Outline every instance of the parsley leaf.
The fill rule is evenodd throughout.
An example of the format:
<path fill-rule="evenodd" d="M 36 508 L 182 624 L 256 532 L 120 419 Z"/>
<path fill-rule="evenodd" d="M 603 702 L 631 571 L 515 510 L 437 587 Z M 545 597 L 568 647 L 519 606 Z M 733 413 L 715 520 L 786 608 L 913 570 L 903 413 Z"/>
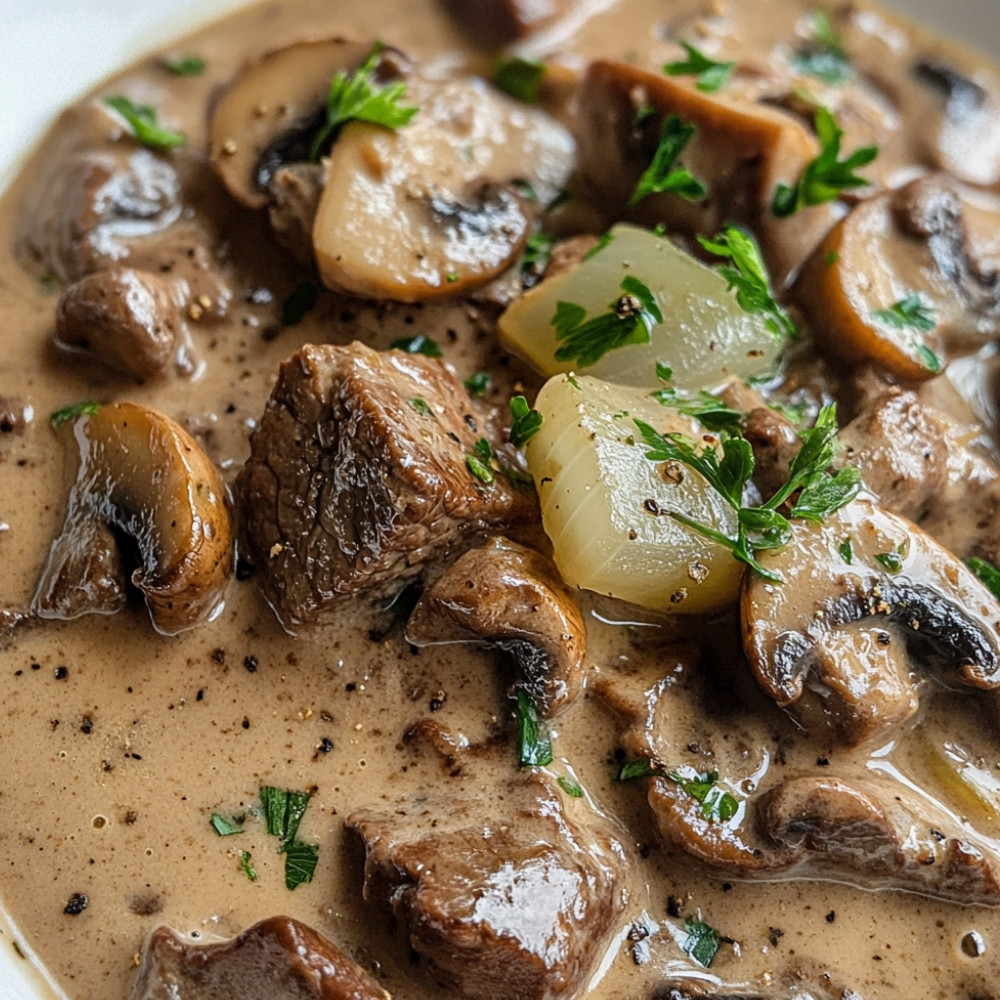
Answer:
<path fill-rule="evenodd" d="M 706 923 L 687 917 L 685 921 L 685 930 L 687 934 L 687 938 L 681 946 L 683 951 L 704 968 L 708 968 L 718 953 L 721 941 L 719 933 Z"/>
<path fill-rule="evenodd" d="M 433 416 L 433 412 L 429 405 L 423 397 L 419 396 L 407 399 L 408 405 L 418 413 L 423 416 Z"/>
<path fill-rule="evenodd" d="M 256 882 L 259 875 L 251 863 L 251 853 L 247 851 L 242 851 L 239 859 L 242 870 L 250 882 Z"/>
<path fill-rule="evenodd" d="M 466 464 L 468 469 L 473 476 L 488 485 L 493 483 L 494 477 L 492 468 L 493 454 L 491 445 L 486 438 L 480 437 L 474 445 L 474 454 L 466 455 Z"/>
<path fill-rule="evenodd" d="M 294 840 L 301 820 L 306 810 L 310 797 L 309 793 L 281 789 L 271 786 L 262 786 L 259 793 L 268 834 L 280 837 L 283 847 Z"/>
<path fill-rule="evenodd" d="M 545 766 L 552 762 L 553 756 L 551 742 L 547 734 L 542 732 L 536 707 L 529 695 L 521 689 L 517 690 L 518 749 L 519 767 Z"/>
<path fill-rule="evenodd" d="M 315 306 L 318 300 L 319 292 L 318 286 L 312 282 L 303 282 L 296 286 L 283 302 L 282 309 L 281 323 L 283 327 L 293 327 L 299 324 L 302 320 Z"/>
<path fill-rule="evenodd" d="M 396 349 L 409 354 L 421 354 L 433 358 L 443 358 L 443 353 L 438 343 L 426 335 L 421 334 L 411 337 L 395 338 L 389 345 L 390 349 Z"/>
<path fill-rule="evenodd" d="M 488 390 L 492 383 L 492 375 L 488 372 L 484 371 L 480 371 L 472 374 L 465 379 L 463 383 L 466 390 L 472 398 L 478 398 L 483 396 Z"/>
<path fill-rule="evenodd" d="M 294 890 L 300 885 L 312 881 L 318 861 L 319 850 L 318 845 L 305 843 L 297 840 L 286 844 L 282 849 L 285 856 L 285 883 L 287 889 Z"/>
<path fill-rule="evenodd" d="M 715 93 L 727 83 L 735 68 L 735 62 L 720 62 L 712 60 L 686 41 L 680 41 L 679 44 L 685 49 L 688 59 L 669 63 L 663 65 L 663 72 L 669 76 L 692 75 L 696 76 L 696 89 L 706 93 Z"/>
<path fill-rule="evenodd" d="M 202 57 L 195 55 L 167 57 L 161 60 L 161 66 L 173 75 L 193 77 L 202 75 L 206 66 L 206 62 Z"/>
<path fill-rule="evenodd" d="M 582 798 L 584 794 L 582 787 L 575 781 L 566 775 L 562 775 L 557 778 L 557 783 L 564 792 L 571 797 L 576 798 Z"/>
<path fill-rule="evenodd" d="M 609 351 L 631 344 L 649 343 L 651 330 L 655 324 L 663 322 L 664 317 L 650 288 L 633 275 L 629 274 L 622 279 L 619 287 L 623 294 L 609 305 L 607 312 L 588 318 L 585 308 L 575 303 L 557 301 L 556 311 L 549 323 L 555 329 L 555 340 L 561 343 L 554 354 L 557 361 L 574 361 L 582 367 L 592 366 Z"/>
<path fill-rule="evenodd" d="M 886 325 L 900 330 L 911 328 L 924 332 L 928 332 L 934 329 L 936 322 L 932 309 L 924 304 L 919 294 L 911 293 L 904 298 L 896 302 L 887 309 L 872 311 L 872 318 Z"/>
<path fill-rule="evenodd" d="M 846 536 L 840 543 L 838 547 L 838 553 L 845 564 L 849 565 L 853 564 L 854 553 L 852 540 L 850 536 Z"/>
<path fill-rule="evenodd" d="M 537 232 L 528 237 L 520 264 L 521 275 L 536 281 L 543 275 L 551 259 L 552 251 L 555 241 L 553 237 L 541 232 Z"/>
<path fill-rule="evenodd" d="M 788 217 L 804 207 L 824 204 L 836 200 L 845 189 L 865 186 L 870 182 L 853 171 L 872 162 L 878 155 L 878 147 L 870 146 L 860 147 L 843 160 L 839 159 L 841 142 L 843 134 L 831 112 L 821 106 L 816 108 L 814 122 L 821 149 L 818 156 L 805 167 L 798 181 L 792 186 L 779 184 L 772 201 L 772 212 L 779 217 Z"/>
<path fill-rule="evenodd" d="M 509 95 L 528 103 L 538 103 L 541 82 L 546 72 L 545 63 L 518 57 L 499 59 L 493 68 L 492 79 L 493 84 Z"/>
<path fill-rule="evenodd" d="M 81 401 L 55 411 L 50 415 L 49 419 L 52 426 L 57 428 L 82 416 L 92 416 L 97 414 L 101 404 L 95 401 Z"/>
<path fill-rule="evenodd" d="M 219 836 L 228 836 L 243 833 L 243 829 L 237 824 L 227 819 L 218 813 L 213 813 L 210 820 L 210 824 Z"/>
<path fill-rule="evenodd" d="M 892 573 L 897 573 L 901 571 L 902 567 L 902 561 L 898 553 L 890 551 L 891 552 L 877 553 L 874 556 L 875 560 Z"/>
<path fill-rule="evenodd" d="M 399 103 L 406 93 L 406 83 L 401 81 L 382 87 L 378 87 L 374 71 L 384 47 L 378 41 L 363 64 L 351 75 L 342 70 L 332 78 L 326 102 L 326 121 L 315 137 L 311 148 L 310 159 L 317 163 L 325 149 L 329 146 L 337 130 L 346 122 L 354 120 L 367 122 L 395 130 L 407 125 L 418 112 L 416 107 L 403 106 Z"/>
<path fill-rule="evenodd" d="M 790 61 L 793 67 L 800 72 L 813 77 L 826 84 L 835 85 L 845 82 L 851 75 L 851 67 L 846 55 L 839 35 L 827 10 L 821 7 L 815 10 L 812 15 L 812 26 L 813 38 L 793 54 Z"/>
<path fill-rule="evenodd" d="M 685 122 L 677 115 L 670 115 L 662 121 L 658 146 L 649 165 L 641 176 L 627 203 L 628 208 L 634 206 L 649 195 L 672 192 L 687 200 L 699 200 L 707 194 L 706 186 L 693 177 L 686 168 L 675 168 L 675 162 L 696 132 L 696 126 Z"/>
<path fill-rule="evenodd" d="M 510 442 L 516 448 L 521 448 L 541 428 L 543 420 L 540 412 L 530 407 L 525 397 L 519 395 L 510 399 L 509 406 L 513 419 L 510 431 Z"/>
<path fill-rule="evenodd" d="M 164 129 L 158 125 L 156 110 L 150 106 L 136 104 L 124 96 L 116 95 L 104 99 L 104 104 L 118 113 L 127 123 L 136 139 L 142 144 L 153 149 L 169 149 L 184 146 L 188 140 L 183 133 Z"/>
<path fill-rule="evenodd" d="M 1000 570 L 993 563 L 979 557 L 969 557 L 964 560 L 966 565 L 997 599 L 1000 600 Z"/>
<path fill-rule="evenodd" d="M 734 226 L 728 226 L 713 239 L 699 236 L 698 240 L 701 246 L 710 253 L 731 263 L 719 267 L 719 272 L 728 282 L 728 290 L 735 289 L 737 302 L 744 311 L 751 314 L 761 314 L 765 319 L 765 326 L 778 339 L 795 339 L 798 335 L 798 328 L 774 297 L 767 272 L 757 244 L 749 234 Z"/>
<path fill-rule="evenodd" d="M 615 776 L 615 781 L 622 782 L 644 777 L 650 777 L 661 776 L 664 772 L 650 760 L 644 758 L 630 761 L 621 765 Z"/>
<path fill-rule="evenodd" d="M 735 816 L 739 808 L 739 803 L 731 794 L 722 790 L 718 785 L 719 773 L 715 771 L 699 774 L 685 767 L 684 771 L 676 770 L 667 773 L 667 777 L 679 785 L 681 789 L 702 805 L 702 816 L 712 821 L 725 822 Z"/>

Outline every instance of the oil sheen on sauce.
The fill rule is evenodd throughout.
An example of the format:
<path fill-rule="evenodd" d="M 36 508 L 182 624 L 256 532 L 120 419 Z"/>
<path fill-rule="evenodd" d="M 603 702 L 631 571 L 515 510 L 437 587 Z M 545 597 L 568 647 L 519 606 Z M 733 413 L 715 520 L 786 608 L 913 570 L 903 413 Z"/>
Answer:
<path fill-rule="evenodd" d="M 152 631 L 144 608 L 20 630 L 0 651 L 2 898 L 27 949 L 35 953 L 71 1000 L 126 1000 L 145 935 L 160 923 L 205 940 L 230 936 L 269 914 L 288 913 L 313 926 L 370 969 L 397 998 L 421 1000 L 441 995 L 382 916 L 361 899 L 360 849 L 344 835 L 343 818 L 356 808 L 391 801 L 443 781 L 436 765 L 401 743 L 406 728 L 427 715 L 473 739 L 491 737 L 506 711 L 504 659 L 461 645 L 411 650 L 397 629 L 372 638 L 370 616 L 344 614 L 342 625 L 310 637 L 289 638 L 249 582 L 232 582 L 223 614 L 209 625 L 168 640 Z M 586 995 L 596 998 L 649 997 L 669 973 L 763 989 L 800 982 L 809 990 L 890 1000 L 907 996 L 948 999 L 996 996 L 1000 915 L 908 894 L 810 880 L 764 884 L 706 878 L 658 842 L 641 786 L 611 783 L 608 761 L 618 743 L 616 722 L 596 698 L 587 698 L 558 723 L 557 758 L 570 764 L 595 806 L 615 819 L 641 859 L 631 871 L 628 908 Z M 0 394 L 31 405 L 35 417 L 25 432 L 0 439 L 1 605 L 25 608 L 62 518 L 68 472 L 45 415 L 78 399 L 128 399 L 190 418 L 207 433 L 211 454 L 231 479 L 242 463 L 279 362 L 302 343 L 362 339 L 380 348 L 399 336 L 425 331 L 446 345 L 447 358 L 463 371 L 497 367 L 495 351 L 466 306 L 325 308 L 275 337 L 263 336 L 265 312 L 248 293 L 263 287 L 279 302 L 297 282 L 295 269 L 268 246 L 257 222 L 233 220 L 231 243 L 241 248 L 245 282 L 225 324 L 192 330 L 196 374 L 135 386 L 49 346 L 55 298 L 13 258 L 14 233 L 38 164 L 59 153 L 69 131 L 88 128 L 85 114 L 64 117 L 4 198 L 0 223 L 0 315 L 4 316 L 5 348 L 0 360 Z M 291 41 L 339 34 L 391 42 L 418 59 L 485 69 L 489 64 L 433 0 L 331 4 L 322 0 L 292 0 L 252 7 L 172 48 L 207 60 L 204 76 L 165 81 L 152 57 L 128 70 L 118 82 L 145 78 L 150 100 L 183 124 L 192 149 L 203 145 L 209 96 L 252 55 Z M 300 833 L 321 851 L 315 880 L 291 893 L 283 885 L 283 860 L 258 822 L 237 837 L 218 837 L 209 824 L 211 813 L 235 814 L 253 807 L 262 784 L 315 791 Z M 689 663 L 690 636 L 649 623 L 623 624 L 621 608 L 590 605 L 590 660 L 597 674 L 658 676 Z M 664 0 L 621 0 L 579 7 L 594 14 L 565 36 L 538 42 L 576 57 L 658 57 Z M 776 768 L 814 770 L 824 750 L 753 694 L 732 717 L 712 706 L 678 698 L 678 731 L 702 731 L 721 741 L 736 727 L 772 746 L 779 731 L 782 760 L 769 758 L 759 777 Z M 636 963 L 626 930 L 638 920 L 677 925 L 670 907 L 716 926 L 726 940 L 710 971 L 700 970 L 663 934 L 645 963 Z M 1000 768 L 1000 740 L 943 697 L 921 721 L 929 743 L 950 741 L 995 780 Z M 792 0 L 759 0 L 739 16 L 741 39 L 763 46 L 807 8 Z M 910 743 L 883 749 L 883 769 L 934 785 L 926 760 Z M 844 774 L 871 772 L 870 757 L 841 751 L 824 760 Z M 696 23 L 710 6 L 695 0 L 672 0 L 670 21 Z M 537 389 L 532 376 L 506 360 L 498 375 L 497 399 L 518 381 Z M 975 930 L 986 944 L 984 957 L 967 956 L 961 941 Z M 87 895 L 88 907 L 76 916 L 63 912 L 74 893 Z M 977 824 L 987 836 L 1000 838 L 996 811 Z M 260 877 L 250 883 L 238 863 L 245 850 Z M 225 198 L 206 176 L 205 199 Z M 881 22 L 871 14 L 874 46 Z"/>

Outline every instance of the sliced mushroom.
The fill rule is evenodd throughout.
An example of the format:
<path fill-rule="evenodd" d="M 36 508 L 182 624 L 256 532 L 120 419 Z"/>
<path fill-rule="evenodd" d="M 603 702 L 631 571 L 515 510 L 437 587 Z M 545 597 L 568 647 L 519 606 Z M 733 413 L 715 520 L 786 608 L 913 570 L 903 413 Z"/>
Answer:
<path fill-rule="evenodd" d="M 1000 248 L 995 237 L 1000 209 L 986 209 L 961 198 L 951 183 L 940 177 L 924 177 L 901 188 L 863 201 L 831 231 L 804 270 L 795 294 L 802 308 L 813 319 L 821 348 L 850 363 L 873 362 L 898 379 L 917 381 L 937 376 L 946 363 L 949 346 L 982 344 L 1000 331 Z M 880 267 L 869 266 L 876 259 Z"/>
<path fill-rule="evenodd" d="M 816 140 L 798 120 L 775 109 L 730 97 L 700 93 L 685 81 L 622 63 L 599 61 L 590 65 L 580 88 L 578 136 L 581 176 L 613 219 L 625 217 L 649 224 L 664 224 L 669 231 L 693 236 L 713 234 L 732 221 L 746 225 L 757 234 L 776 286 L 782 287 L 833 224 L 833 209 L 827 205 L 805 209 L 784 220 L 774 216 L 770 207 L 778 183 L 793 184 L 818 152 Z M 658 146 L 662 120 L 675 114 L 698 130 L 678 161 L 709 189 L 707 196 L 699 201 L 687 201 L 672 193 L 650 195 L 629 208 L 628 203 L 644 170 L 648 167 Z M 640 114 L 645 108 L 655 109 L 655 115 Z"/>
<path fill-rule="evenodd" d="M 90 612 L 108 613 L 120 607 L 112 586 L 100 585 L 94 571 L 106 572 L 108 562 L 85 551 L 97 540 L 109 541 L 103 525 L 129 536 L 138 551 L 138 564 L 131 581 L 143 593 L 155 629 L 170 636 L 211 619 L 220 609 L 232 566 L 232 529 L 227 493 L 215 467 L 194 440 L 171 419 L 144 406 L 122 403 L 101 406 L 92 414 L 78 417 L 72 429 L 79 451 L 79 470 L 69 497 L 63 527 L 52 548 L 33 600 L 33 610 L 43 618 L 73 617 Z M 72 586 L 91 588 L 96 595 L 93 606 L 58 599 Z"/>
<path fill-rule="evenodd" d="M 861 497 L 817 525 L 795 526 L 792 541 L 781 550 L 762 554 L 762 562 L 785 580 L 775 584 L 754 573 L 744 576 L 742 607 L 744 647 L 759 685 L 781 706 L 787 707 L 806 728 L 826 727 L 840 740 L 851 745 L 881 737 L 914 714 L 919 703 L 913 673 L 922 665 L 937 669 L 945 683 L 976 690 L 1000 688 L 1000 604 L 959 560 L 910 522 L 881 510 L 869 499 Z"/>
<path fill-rule="evenodd" d="M 90 274 L 67 288 L 60 298 L 56 311 L 55 343 L 59 346 L 82 351 L 131 374 L 140 382 L 165 373 L 176 351 L 178 317 L 170 287 L 163 279 L 154 274 L 129 268 L 114 268 Z"/>
<path fill-rule="evenodd" d="M 351 72 L 361 65 L 372 49 L 372 44 L 335 38 L 297 43 L 269 53 L 245 67 L 222 96 L 212 117 L 208 152 L 216 172 L 231 195 L 248 208 L 261 209 L 270 202 L 269 184 L 280 165 L 309 160 L 313 137 L 325 119 L 325 100 L 332 78 L 340 71 Z"/>
<path fill-rule="evenodd" d="M 490 281 L 517 261 L 530 230 L 530 215 L 526 204 L 506 181 L 529 179 L 542 204 L 562 186 L 571 169 L 572 141 L 565 129 L 538 109 L 514 102 L 478 79 L 433 81 L 410 77 L 405 102 L 420 109 L 409 125 L 395 132 L 359 121 L 345 125 L 331 151 L 326 168 L 326 181 L 313 230 L 314 249 L 321 276 L 327 287 L 366 297 L 418 301 L 465 293 Z"/>
<path fill-rule="evenodd" d="M 574 7 L 572 0 L 446 0 L 446 7 L 470 33 L 476 42 L 487 50 L 493 50 L 527 36 L 549 25 Z"/>
<path fill-rule="evenodd" d="M 522 682 L 543 715 L 552 716 L 572 702 L 580 692 L 584 683 L 585 625 L 575 598 L 559 577 L 554 565 L 538 552 L 496 536 L 483 547 L 466 552 L 430 587 L 424 591 L 405 628 L 407 641 L 418 646 L 441 643 L 478 641 L 493 644 L 512 655 Z"/>
<path fill-rule="evenodd" d="M 810 856 L 809 867 L 818 874 L 831 873 L 836 877 L 863 876 L 868 887 L 905 889 L 968 904 L 1000 905 L 1000 865 L 994 856 L 957 833 L 946 833 L 948 821 L 931 822 L 914 814 L 897 796 L 889 797 L 890 806 L 872 790 L 834 778 L 806 776 L 784 782 L 768 796 L 763 813 L 763 826 L 775 840 L 793 849 L 805 850 Z"/>

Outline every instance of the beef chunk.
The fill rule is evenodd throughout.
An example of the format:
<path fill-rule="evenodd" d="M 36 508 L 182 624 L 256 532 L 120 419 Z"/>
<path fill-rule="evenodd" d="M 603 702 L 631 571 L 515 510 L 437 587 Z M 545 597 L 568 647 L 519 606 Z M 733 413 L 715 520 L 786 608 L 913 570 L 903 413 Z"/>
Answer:
<path fill-rule="evenodd" d="M 249 557 L 259 567 L 262 590 L 287 629 L 326 623 L 337 605 L 364 590 L 380 597 L 418 575 L 427 561 L 460 553 L 485 532 L 537 518 L 536 498 L 497 473 L 489 484 L 470 471 L 467 461 L 483 431 L 472 412 L 469 397 L 457 379 L 437 360 L 395 351 L 380 353 L 356 342 L 349 347 L 308 345 L 285 361 L 251 446 L 251 455 L 237 482 L 238 503 L 242 509 Z"/>
<path fill-rule="evenodd" d="M 259 922 L 228 942 L 194 945 L 167 927 L 156 928 L 147 941 L 132 994 L 132 1000 L 324 1000 L 388 1000 L 389 996 L 370 975 L 309 926 L 287 917 L 276 916 Z"/>
<path fill-rule="evenodd" d="M 364 897 L 388 905 L 407 928 L 412 948 L 424 958 L 443 987 L 469 1000 L 542 1000 L 574 996 L 601 955 L 613 923 L 623 904 L 624 854 L 621 846 L 581 800 L 570 800 L 539 775 L 519 778 L 489 797 L 490 812 L 484 812 L 484 797 L 407 803 L 405 811 L 361 811 L 348 818 L 348 826 L 358 832 L 367 846 Z"/>

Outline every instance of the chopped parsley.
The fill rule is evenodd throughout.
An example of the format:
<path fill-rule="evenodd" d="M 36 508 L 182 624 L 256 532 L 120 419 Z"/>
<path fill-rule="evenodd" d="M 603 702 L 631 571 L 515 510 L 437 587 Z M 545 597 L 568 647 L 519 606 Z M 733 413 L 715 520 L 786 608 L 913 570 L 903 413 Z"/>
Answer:
<path fill-rule="evenodd" d="M 210 824 L 219 836 L 228 836 L 243 833 L 243 828 L 237 824 L 217 813 L 213 813 L 210 820 Z"/>
<path fill-rule="evenodd" d="M 614 237 L 612 232 L 609 230 L 603 233 L 598 239 L 596 243 L 583 255 L 583 260 L 587 261 L 591 259 L 612 243 Z"/>
<path fill-rule="evenodd" d="M 364 63 L 354 73 L 338 72 L 332 79 L 326 101 L 326 120 L 313 141 L 310 158 L 315 163 L 330 144 L 337 130 L 348 121 L 362 121 L 396 130 L 408 124 L 418 112 L 418 108 L 405 106 L 400 103 L 406 93 L 406 83 L 401 80 L 380 88 L 375 78 L 375 68 L 384 47 L 381 42 L 376 42 Z"/>
<path fill-rule="evenodd" d="M 492 384 L 492 375 L 488 372 L 484 371 L 480 371 L 472 374 L 465 379 L 463 383 L 466 390 L 472 398 L 478 398 L 483 396 L 488 390 Z"/>
<path fill-rule="evenodd" d="M 537 279 L 543 274 L 551 259 L 552 251 L 555 241 L 553 237 L 541 232 L 536 232 L 527 239 L 520 267 L 522 275 Z"/>
<path fill-rule="evenodd" d="M 852 539 L 848 535 L 840 543 L 838 547 L 838 553 L 845 564 L 852 565 L 854 556 Z"/>
<path fill-rule="evenodd" d="M 101 404 L 95 401 L 81 401 L 53 412 L 49 418 L 53 427 L 59 427 L 66 423 L 73 421 L 82 416 L 92 416 L 97 414 Z"/>
<path fill-rule="evenodd" d="M 706 186 L 692 176 L 686 168 L 675 167 L 676 160 L 695 134 L 697 127 L 684 121 L 677 115 L 670 115 L 663 120 L 657 148 L 650 164 L 643 173 L 627 203 L 628 207 L 632 207 L 650 195 L 671 192 L 687 200 L 699 200 L 707 194 Z"/>
<path fill-rule="evenodd" d="M 491 445 L 486 438 L 480 437 L 475 444 L 474 453 L 466 456 L 466 465 L 470 473 L 476 478 L 488 485 L 494 482 L 494 474 L 492 468 L 493 454 Z"/>
<path fill-rule="evenodd" d="M 710 967 L 718 952 L 721 941 L 719 933 L 713 928 L 702 921 L 687 917 L 684 928 L 687 936 L 680 948 L 696 962 L 704 968 Z"/>
<path fill-rule="evenodd" d="M 557 778 L 557 782 L 560 788 L 569 796 L 575 798 L 582 798 L 584 794 L 582 787 L 574 780 L 566 775 L 562 775 Z"/>
<path fill-rule="evenodd" d="M 737 431 L 742 428 L 745 418 L 745 414 L 728 406 L 721 400 L 706 390 L 701 390 L 696 393 L 688 393 L 670 386 L 674 374 L 670 367 L 661 362 L 656 362 L 656 376 L 667 385 L 654 391 L 649 394 L 663 405 L 672 407 L 682 414 L 696 418 L 708 431 Z"/>
<path fill-rule="evenodd" d="M 138 105 L 122 95 L 115 95 L 104 99 L 104 104 L 116 112 L 125 120 L 135 137 L 141 144 L 154 149 L 169 149 L 184 146 L 188 140 L 183 133 L 164 129 L 157 123 L 157 113 L 154 107 L 146 105 Z"/>
<path fill-rule="evenodd" d="M 542 425 L 543 419 L 540 412 L 530 407 L 524 396 L 518 395 L 510 399 L 509 406 L 512 417 L 512 424 L 510 430 L 510 442 L 516 448 L 520 448 L 538 432 Z"/>
<path fill-rule="evenodd" d="M 621 765 L 615 776 L 615 781 L 622 782 L 640 778 L 661 776 L 664 772 L 651 761 L 644 758 L 629 761 Z"/>
<path fill-rule="evenodd" d="M 734 226 L 728 226 L 713 239 L 698 236 L 700 245 L 710 253 L 729 262 L 719 268 L 719 272 L 727 281 L 729 290 L 735 289 L 737 302 L 746 313 L 763 315 L 768 330 L 779 339 L 795 339 L 798 335 L 798 328 L 774 297 L 765 265 L 756 242 L 749 234 Z"/>
<path fill-rule="evenodd" d="M 281 323 L 283 327 L 293 327 L 299 324 L 303 319 L 315 306 L 318 300 L 319 292 L 318 286 L 312 282 L 302 282 L 287 296 L 282 305 Z"/>
<path fill-rule="evenodd" d="M 940 358 L 931 348 L 924 344 L 917 344 L 914 351 L 917 358 L 924 367 L 929 371 L 933 373 L 939 373 L 943 366 Z"/>
<path fill-rule="evenodd" d="M 305 843 L 298 841 L 294 841 L 285 845 L 282 850 L 285 855 L 285 883 L 287 889 L 294 890 L 300 885 L 312 881 L 318 861 L 319 850 L 318 845 Z"/>
<path fill-rule="evenodd" d="M 792 186 L 779 184 L 772 201 L 772 212 L 779 217 L 788 217 L 804 207 L 824 204 L 836 200 L 845 189 L 865 186 L 871 182 L 853 172 L 871 162 L 878 156 L 878 147 L 870 146 L 860 147 L 844 159 L 839 159 L 843 133 L 831 112 L 820 105 L 815 112 L 814 125 L 820 144 L 819 155 L 807 164 L 797 182 Z"/>
<path fill-rule="evenodd" d="M 851 67 L 838 32 L 827 10 L 821 7 L 813 11 L 811 19 L 812 38 L 792 55 L 790 61 L 793 69 L 833 86 L 844 82 L 851 76 Z"/>
<path fill-rule="evenodd" d="M 886 309 L 872 311 L 872 318 L 888 326 L 902 330 L 910 328 L 925 332 L 935 329 L 936 323 L 932 309 L 924 303 L 919 294 L 913 292 Z"/>
<path fill-rule="evenodd" d="M 631 344 L 649 344 L 651 331 L 654 325 L 663 322 L 664 317 L 650 288 L 634 275 L 628 274 L 622 280 L 619 287 L 622 295 L 608 305 L 607 312 L 588 318 L 586 309 L 576 303 L 557 301 L 556 311 L 549 323 L 555 329 L 555 338 L 559 345 L 554 353 L 557 361 L 574 361 L 582 367 L 593 366 L 609 351 Z"/>
<path fill-rule="evenodd" d="M 673 781 L 685 792 L 702 805 L 702 815 L 707 819 L 718 822 L 726 822 L 737 814 L 739 804 L 735 797 L 718 786 L 719 774 L 717 770 L 700 775 L 691 769 L 669 771 L 666 776 Z"/>
<path fill-rule="evenodd" d="M 679 42 L 687 54 L 687 59 L 668 63 L 663 66 L 663 72 L 669 76 L 694 75 L 696 79 L 695 85 L 698 90 L 707 93 L 717 92 L 727 83 L 735 68 L 735 62 L 720 62 L 712 60 L 686 41 Z"/>
<path fill-rule="evenodd" d="M 418 413 L 424 416 L 433 416 L 433 412 L 429 405 L 423 397 L 417 396 L 407 400 L 408 405 Z"/>
<path fill-rule="evenodd" d="M 265 786 L 260 788 L 260 798 L 264 813 L 265 822 L 268 834 L 282 839 L 283 845 L 294 840 L 301 820 L 306 810 L 310 797 L 309 793 L 281 789 L 271 786 Z"/>
<path fill-rule="evenodd" d="M 798 433 L 802 445 L 790 464 L 788 479 L 764 504 L 750 507 L 742 505 L 743 492 L 754 470 L 755 462 L 751 445 L 736 431 L 720 433 L 720 449 L 711 444 L 699 451 L 695 443 L 681 434 L 662 435 L 638 418 L 635 423 L 647 448 L 646 457 L 655 462 L 678 461 L 698 471 L 737 513 L 736 537 L 731 537 L 676 510 L 662 509 L 658 511 L 731 551 L 732 555 L 769 580 L 783 582 L 781 577 L 761 565 L 755 555 L 758 551 L 782 548 L 791 538 L 791 523 L 778 509 L 784 506 L 789 516 L 820 524 L 826 516 L 853 500 L 861 488 L 858 469 L 846 466 L 831 474 L 828 470 L 835 456 L 837 428 L 835 404 L 821 408 L 814 426 Z"/>
<path fill-rule="evenodd" d="M 414 336 L 394 339 L 389 345 L 390 349 L 396 349 L 409 354 L 421 354 L 433 358 L 443 358 L 443 353 L 438 343 L 426 335 L 420 334 Z"/>
<path fill-rule="evenodd" d="M 492 81 L 495 86 L 511 96 L 528 103 L 538 103 L 540 87 L 547 68 L 543 62 L 516 57 L 498 59 L 493 69 Z"/>
<path fill-rule="evenodd" d="M 161 60 L 162 67 L 172 74 L 179 76 L 195 77 L 202 75 L 206 67 L 205 59 L 196 55 L 167 57 Z"/>
<path fill-rule="evenodd" d="M 239 857 L 240 865 L 244 873 L 250 882 L 256 882 L 259 875 L 251 863 L 251 853 L 247 851 L 242 851 Z"/>
<path fill-rule="evenodd" d="M 897 551 L 891 551 L 887 552 L 877 553 L 874 556 L 875 560 L 891 573 L 899 573 L 902 569 L 902 564 L 901 553 Z"/>
<path fill-rule="evenodd" d="M 997 599 L 1000 600 L 1000 570 L 991 562 L 979 557 L 968 557 L 965 561 L 966 565 Z"/>
<path fill-rule="evenodd" d="M 551 741 L 547 733 L 542 732 L 536 706 L 529 695 L 521 689 L 517 690 L 518 756 L 519 767 L 547 766 L 553 759 Z"/>

